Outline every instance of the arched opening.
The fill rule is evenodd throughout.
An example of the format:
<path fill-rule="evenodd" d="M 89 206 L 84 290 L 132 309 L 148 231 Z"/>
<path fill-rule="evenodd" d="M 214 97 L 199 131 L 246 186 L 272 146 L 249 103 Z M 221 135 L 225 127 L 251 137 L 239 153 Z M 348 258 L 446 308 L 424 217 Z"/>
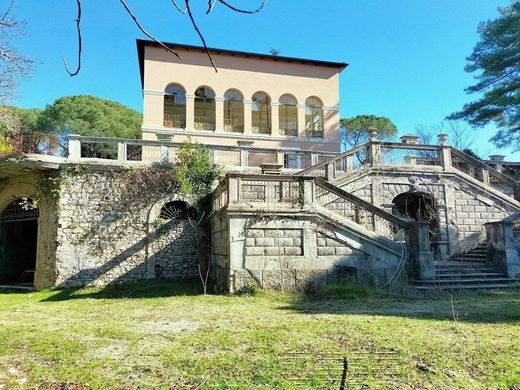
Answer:
<path fill-rule="evenodd" d="M 298 136 L 298 117 L 297 100 L 292 96 L 288 94 L 285 94 L 280 97 L 279 102 L 279 122 L 280 134 L 290 136 Z"/>
<path fill-rule="evenodd" d="M 194 128 L 200 130 L 215 130 L 216 116 L 215 94 L 214 91 L 207 87 L 198 87 L 195 92 L 194 115 Z"/>
<path fill-rule="evenodd" d="M 243 132 L 244 128 L 244 114 L 243 95 L 239 91 L 235 90 L 228 90 L 224 95 L 224 130 L 231 132 Z"/>
<path fill-rule="evenodd" d="M 305 106 L 305 127 L 307 136 L 314 137 L 318 137 L 323 138 L 324 134 L 323 129 L 323 104 L 319 98 L 315 97 L 310 97 L 306 99 Z"/>
<path fill-rule="evenodd" d="M 433 195 L 424 192 L 412 191 L 399 194 L 393 200 L 394 205 L 392 211 L 393 214 L 413 221 L 428 221 L 430 225 L 430 240 L 436 240 L 439 230 L 439 224 L 438 213 L 435 200 Z"/>
<path fill-rule="evenodd" d="M 29 198 L 19 198 L 8 205 L 4 210 L 0 216 L 0 284 L 28 286 L 34 286 L 34 277 L 36 266 L 39 209 L 34 201 Z"/>
<path fill-rule="evenodd" d="M 177 84 L 171 84 L 166 87 L 164 95 L 164 114 L 163 123 L 164 127 L 185 129 L 186 125 L 186 94 L 184 88 Z"/>
<path fill-rule="evenodd" d="M 263 92 L 256 92 L 252 97 L 252 129 L 253 133 L 262 134 L 271 134 L 271 101 L 270 96 Z"/>
<path fill-rule="evenodd" d="M 196 219 L 196 210 L 186 202 L 179 200 L 171 201 L 162 206 L 160 210 L 159 218 L 164 221 L 169 221 L 174 219 L 179 220 Z"/>

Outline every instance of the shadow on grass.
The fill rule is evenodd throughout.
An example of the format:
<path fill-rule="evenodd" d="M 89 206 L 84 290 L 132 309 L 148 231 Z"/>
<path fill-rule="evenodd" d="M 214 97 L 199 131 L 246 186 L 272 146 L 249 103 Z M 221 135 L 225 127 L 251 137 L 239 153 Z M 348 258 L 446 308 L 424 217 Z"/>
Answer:
<path fill-rule="evenodd" d="M 87 288 L 70 288 L 51 290 L 52 295 L 42 300 L 45 302 L 52 302 L 79 299 L 127 299 L 150 298 L 156 298 L 182 296 L 194 296 L 203 294 L 199 279 L 185 279 L 183 280 L 153 281 L 147 281 L 123 284 L 121 285 L 112 284 L 101 288 L 97 287 Z"/>
<path fill-rule="evenodd" d="M 412 318 L 428 320 L 442 320 L 466 323 L 509 323 L 520 322 L 520 289 L 512 289 L 466 292 L 462 291 L 424 294 L 419 295 L 411 293 L 399 294 L 386 291 L 377 290 L 354 284 L 346 284 L 339 286 L 328 286 L 313 292 L 294 297 L 288 305 L 279 308 L 308 315 L 324 314 L 386 316 Z"/>

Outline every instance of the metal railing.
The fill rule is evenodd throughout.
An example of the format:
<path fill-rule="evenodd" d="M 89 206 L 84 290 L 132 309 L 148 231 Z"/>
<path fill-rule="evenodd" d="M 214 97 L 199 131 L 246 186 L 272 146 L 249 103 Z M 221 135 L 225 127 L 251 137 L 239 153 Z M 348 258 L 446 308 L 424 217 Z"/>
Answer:
<path fill-rule="evenodd" d="M 168 128 L 179 128 L 183 129 L 186 128 L 186 117 L 183 115 L 164 114 L 163 125 Z"/>
<path fill-rule="evenodd" d="M 205 116 L 194 116 L 194 129 L 199 130 L 207 130 L 214 131 L 216 127 L 215 120 L 216 119 Z"/>
<path fill-rule="evenodd" d="M 305 167 L 301 172 L 297 173 L 298 176 L 313 176 L 325 178 L 331 180 L 358 171 L 362 168 L 387 167 L 408 167 L 412 169 L 424 169 L 425 167 L 440 168 L 445 171 L 454 170 L 495 189 L 515 199 L 520 199 L 519 182 L 507 176 L 479 160 L 448 145 L 428 145 L 386 142 L 372 141 L 339 154 L 317 164 L 313 164 L 309 167 Z"/>

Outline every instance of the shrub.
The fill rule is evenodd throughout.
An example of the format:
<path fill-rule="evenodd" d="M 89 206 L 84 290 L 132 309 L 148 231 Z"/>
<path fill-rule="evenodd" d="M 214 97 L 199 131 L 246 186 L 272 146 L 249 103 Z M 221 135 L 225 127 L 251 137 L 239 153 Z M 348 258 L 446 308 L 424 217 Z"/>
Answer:
<path fill-rule="evenodd" d="M 14 148 L 11 144 L 9 140 L 9 139 L 1 137 L 0 140 L 0 157 L 4 157 L 9 155 L 13 153 L 14 152 Z"/>

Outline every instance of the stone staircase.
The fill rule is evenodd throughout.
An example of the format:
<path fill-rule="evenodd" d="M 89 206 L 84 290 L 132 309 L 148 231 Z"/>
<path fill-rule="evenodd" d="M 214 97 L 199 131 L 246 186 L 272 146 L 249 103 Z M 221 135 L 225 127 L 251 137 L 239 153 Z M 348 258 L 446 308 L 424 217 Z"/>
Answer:
<path fill-rule="evenodd" d="M 430 290 L 493 289 L 513 287 L 520 287 L 520 279 L 516 279 L 508 278 L 506 274 L 494 265 L 487 262 L 486 256 L 487 246 L 487 242 L 482 242 L 476 247 L 469 250 L 464 253 L 455 255 L 451 257 L 450 261 L 440 261 L 435 263 L 436 271 L 436 280 L 412 280 L 411 282 L 414 287 L 419 290 Z"/>

